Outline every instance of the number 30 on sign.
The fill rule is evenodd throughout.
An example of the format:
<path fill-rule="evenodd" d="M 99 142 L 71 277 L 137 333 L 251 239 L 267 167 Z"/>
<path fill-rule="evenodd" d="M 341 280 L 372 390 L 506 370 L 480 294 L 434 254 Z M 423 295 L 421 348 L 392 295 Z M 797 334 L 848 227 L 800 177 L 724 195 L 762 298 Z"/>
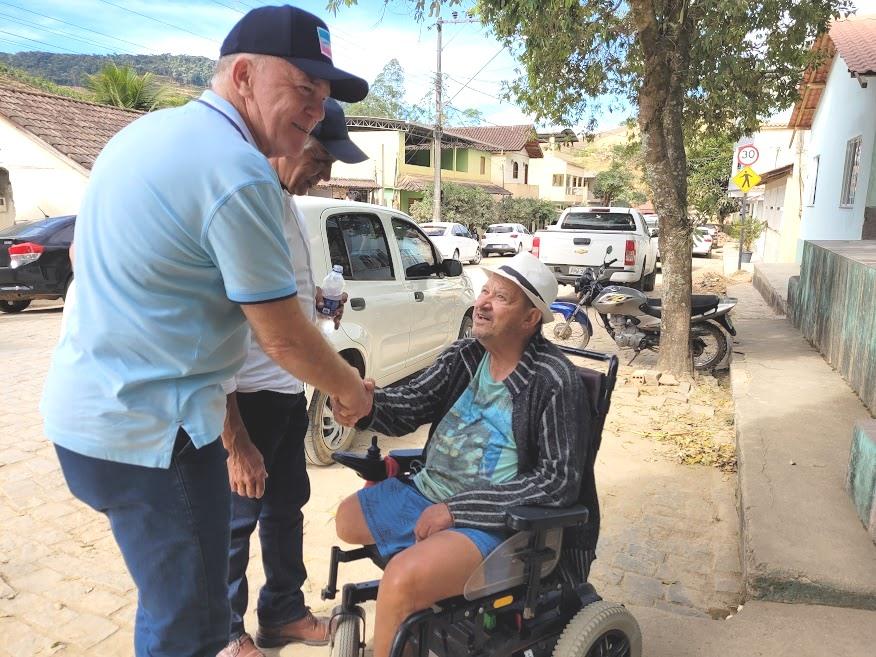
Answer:
<path fill-rule="evenodd" d="M 759 157 L 759 151 L 754 145 L 750 144 L 749 145 L 739 146 L 737 158 L 740 165 L 745 166 L 751 166 L 756 163 Z"/>

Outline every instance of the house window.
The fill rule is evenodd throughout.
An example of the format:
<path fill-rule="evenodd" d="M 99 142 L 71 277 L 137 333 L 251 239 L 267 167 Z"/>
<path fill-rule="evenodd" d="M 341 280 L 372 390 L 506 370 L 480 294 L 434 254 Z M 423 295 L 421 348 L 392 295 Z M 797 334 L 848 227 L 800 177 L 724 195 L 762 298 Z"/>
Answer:
<path fill-rule="evenodd" d="M 845 164 L 840 205 L 844 207 L 850 207 L 854 205 L 859 168 L 861 144 L 861 138 L 860 136 L 848 141 L 846 151 Z"/>
<path fill-rule="evenodd" d="M 482 156 L 480 158 L 480 174 L 483 175 L 486 173 L 486 157 Z"/>
<path fill-rule="evenodd" d="M 6 203 L 6 199 L 7 198 L 0 196 L 0 212 L 6 212 L 7 210 Z"/>
<path fill-rule="evenodd" d="M 515 161 L 513 164 L 512 174 L 512 178 L 516 180 L 519 176 L 519 166 L 518 162 Z"/>
<path fill-rule="evenodd" d="M 524 184 L 528 184 L 528 176 L 529 168 L 528 164 L 524 164 Z"/>
<path fill-rule="evenodd" d="M 812 160 L 811 168 L 808 173 L 807 196 L 807 200 L 806 202 L 808 206 L 813 206 L 815 203 L 817 188 L 818 177 L 820 160 L 820 156 L 816 155 Z"/>
<path fill-rule="evenodd" d="M 552 179 L 552 185 L 555 187 L 562 187 L 564 183 L 564 178 L 562 174 L 553 174 Z"/>

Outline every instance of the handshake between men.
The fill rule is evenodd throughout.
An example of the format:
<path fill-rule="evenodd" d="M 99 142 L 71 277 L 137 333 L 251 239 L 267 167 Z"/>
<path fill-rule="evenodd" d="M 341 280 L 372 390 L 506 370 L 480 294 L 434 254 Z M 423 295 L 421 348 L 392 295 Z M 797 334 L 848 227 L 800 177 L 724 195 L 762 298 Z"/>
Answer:
<path fill-rule="evenodd" d="M 362 381 L 367 399 L 367 404 L 362 404 L 362 398 L 356 395 L 355 407 L 349 402 L 344 402 L 336 396 L 331 397 L 333 413 L 335 420 L 340 424 L 344 426 L 353 426 L 361 419 L 367 416 L 371 413 L 373 405 L 373 395 L 375 388 L 375 381 L 370 378 L 366 378 Z"/>

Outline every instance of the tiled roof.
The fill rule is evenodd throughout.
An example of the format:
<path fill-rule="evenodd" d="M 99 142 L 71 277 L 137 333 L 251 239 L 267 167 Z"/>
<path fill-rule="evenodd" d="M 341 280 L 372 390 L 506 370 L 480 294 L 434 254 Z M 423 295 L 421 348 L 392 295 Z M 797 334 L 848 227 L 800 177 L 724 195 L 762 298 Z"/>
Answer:
<path fill-rule="evenodd" d="M 121 109 L 40 92 L 30 91 L 0 83 L 0 115 L 44 142 L 59 152 L 87 169 L 91 169 L 98 154 L 109 140 L 120 130 L 143 114 L 137 111 Z"/>
<path fill-rule="evenodd" d="M 847 19 L 834 21 L 829 31 L 830 38 L 836 46 L 836 50 L 845 62 L 850 73 L 857 75 L 876 75 L 876 15 L 851 17 Z"/>
<path fill-rule="evenodd" d="M 525 149 L 530 157 L 543 157 L 536 133 L 531 125 L 513 125 L 511 126 L 494 126 L 454 127 L 448 128 L 446 132 L 470 138 L 490 146 L 489 151 L 508 151 L 513 152 Z"/>
<path fill-rule="evenodd" d="M 397 189 L 405 191 L 423 191 L 428 185 L 432 184 L 432 179 L 423 177 L 409 175 L 405 175 L 398 180 Z M 510 196 L 511 192 L 501 186 L 489 183 L 458 180 L 445 180 L 450 183 L 466 186 L 477 187 L 484 189 L 487 193 L 497 195 Z"/>
<path fill-rule="evenodd" d="M 815 42 L 811 50 L 823 53 L 824 58 L 820 66 L 816 68 L 810 66 L 804 73 L 803 78 L 798 88 L 800 99 L 795 105 L 788 123 L 788 128 L 799 129 L 811 129 L 813 119 L 822 95 L 833 60 L 835 49 L 833 42 L 827 34 L 823 34 Z"/>
<path fill-rule="evenodd" d="M 366 179 L 342 178 L 336 178 L 332 177 L 327 181 L 319 181 L 318 187 L 344 188 L 373 189 L 378 189 L 379 185 L 374 180 Z"/>

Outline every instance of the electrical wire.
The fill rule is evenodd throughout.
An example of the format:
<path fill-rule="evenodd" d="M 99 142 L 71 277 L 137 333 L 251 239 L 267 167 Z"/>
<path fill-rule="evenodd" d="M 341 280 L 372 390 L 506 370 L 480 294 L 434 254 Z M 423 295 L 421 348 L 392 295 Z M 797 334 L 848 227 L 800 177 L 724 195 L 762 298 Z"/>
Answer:
<path fill-rule="evenodd" d="M 472 81 L 494 60 L 505 50 L 505 47 L 503 46 L 473 75 L 469 79 L 450 99 L 447 100 L 448 104 L 454 100 L 468 85 Z"/>
<path fill-rule="evenodd" d="M 221 43 L 215 39 L 197 33 L 179 26 L 153 17 L 136 11 L 110 1 L 111 0 L 99 0 L 103 3 L 142 17 L 147 19 L 181 31 L 217 44 Z"/>
<path fill-rule="evenodd" d="M 14 4 L 0 0 L 0 5 L 8 6 L 40 17 L 45 18 L 61 23 L 86 31 L 118 41 L 149 50 L 159 55 L 159 51 L 143 44 L 136 43 L 94 30 L 77 24 L 66 21 L 44 14 L 24 8 Z"/>
<path fill-rule="evenodd" d="M 8 20 L 26 27 L 32 28 L 36 28 L 42 31 L 54 34 L 100 48 L 108 50 L 112 50 L 111 46 L 84 39 L 68 33 L 50 29 L 37 23 L 14 17 L 14 16 L 0 12 L 0 16 L 4 17 Z"/>
<path fill-rule="evenodd" d="M 61 50 L 65 50 L 67 53 L 74 54 L 86 54 L 80 52 L 71 50 L 66 48 L 42 41 L 23 36 L 21 35 L 3 30 L 0 30 L 0 33 L 9 35 L 15 37 L 15 38 L 33 42 L 42 45 L 54 48 Z"/>

